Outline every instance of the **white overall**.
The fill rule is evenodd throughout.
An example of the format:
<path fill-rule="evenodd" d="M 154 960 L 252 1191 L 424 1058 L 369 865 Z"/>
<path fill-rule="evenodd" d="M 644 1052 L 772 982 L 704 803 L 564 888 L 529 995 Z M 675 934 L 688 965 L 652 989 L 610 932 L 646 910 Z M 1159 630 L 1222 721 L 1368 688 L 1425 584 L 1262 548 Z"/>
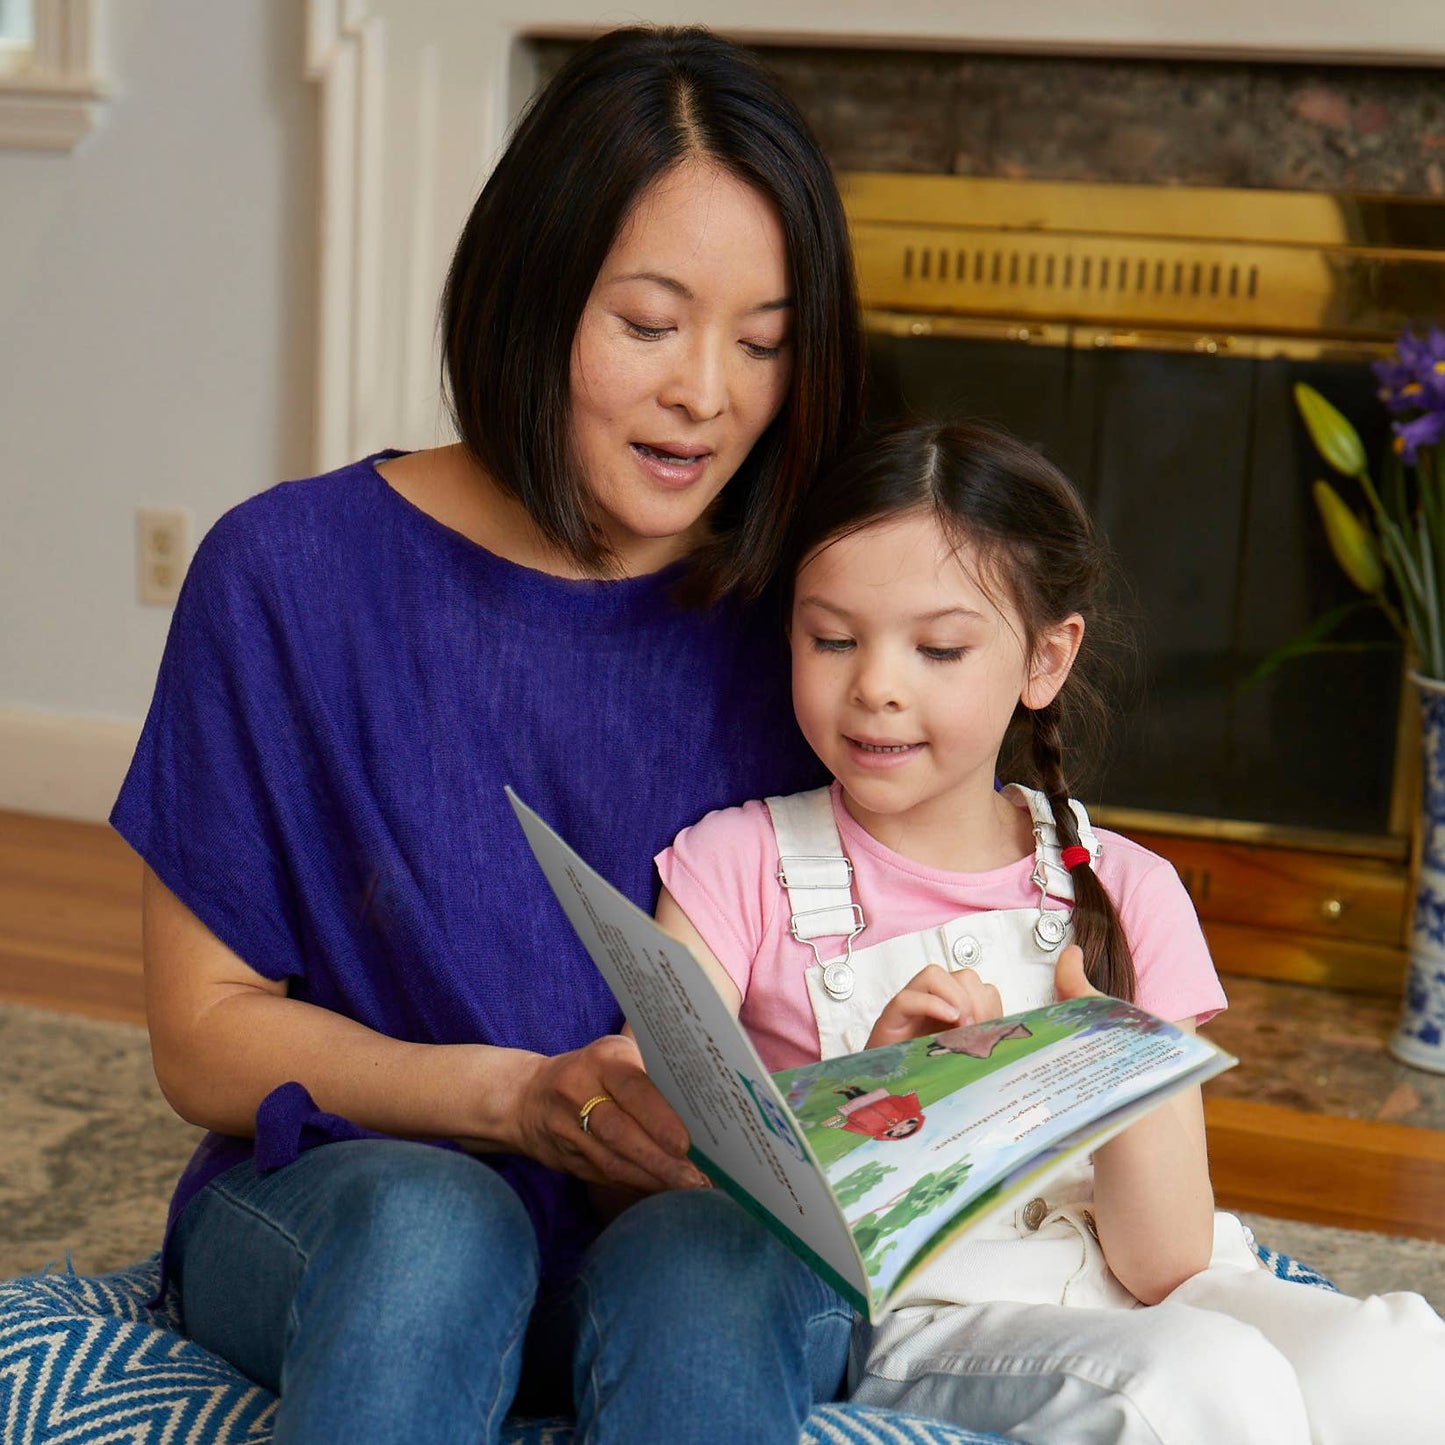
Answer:
<path fill-rule="evenodd" d="M 1393 1294 L 1361 1301 L 1276 1278 L 1260 1265 L 1249 1233 L 1233 1215 L 1218 1213 L 1211 1265 L 1151 1309 L 1140 1306 L 1109 1271 L 1093 1228 L 1091 1164 L 1050 1181 L 1043 1195 L 1006 1208 L 931 1261 L 902 1294 L 893 1313 L 854 1343 L 853 1399 L 929 1414 L 1039 1445 L 1316 1445 L 1426 1445 L 1445 1430 L 1445 1326 L 1419 1295 Z M 859 948 L 867 923 L 826 790 L 767 800 L 779 851 L 778 881 L 787 891 L 793 937 L 814 956 L 805 974 L 823 1058 L 861 1050 L 886 1003 L 928 964 L 972 969 L 999 990 L 1005 1014 L 1053 1002 L 1057 953 L 1071 937 L 1072 880 L 1063 866 L 1051 809 L 1043 794 L 1011 784 L 1004 795 L 1031 813 L 1038 906 L 964 914 L 941 925 Z M 1101 850 L 1082 805 L 1073 802 L 1081 842 L 1095 860 Z"/>

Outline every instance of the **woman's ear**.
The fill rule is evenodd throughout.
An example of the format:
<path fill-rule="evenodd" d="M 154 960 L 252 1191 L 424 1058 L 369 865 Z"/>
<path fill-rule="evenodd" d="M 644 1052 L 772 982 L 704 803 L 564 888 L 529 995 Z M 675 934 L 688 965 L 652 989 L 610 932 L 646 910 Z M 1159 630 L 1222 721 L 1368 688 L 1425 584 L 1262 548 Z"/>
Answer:
<path fill-rule="evenodd" d="M 1029 674 L 1021 694 L 1021 702 L 1026 709 L 1037 710 L 1050 704 L 1063 686 L 1078 655 L 1084 635 L 1085 623 L 1081 615 L 1074 613 L 1040 635 L 1030 665 Z"/>

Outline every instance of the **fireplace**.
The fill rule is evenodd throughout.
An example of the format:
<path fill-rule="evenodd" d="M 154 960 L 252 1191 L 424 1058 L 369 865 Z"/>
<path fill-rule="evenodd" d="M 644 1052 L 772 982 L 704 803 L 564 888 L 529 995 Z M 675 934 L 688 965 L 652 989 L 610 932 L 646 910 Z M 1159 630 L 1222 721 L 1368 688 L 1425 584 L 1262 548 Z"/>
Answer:
<path fill-rule="evenodd" d="M 1372 455 L 1380 455 L 1388 432 L 1368 365 L 1406 322 L 1437 314 L 1445 291 L 1445 202 L 1320 194 L 854 173 L 843 177 L 871 340 L 874 413 L 997 419 L 1039 445 L 1075 479 L 1111 541 L 1136 603 L 1143 688 L 1120 708 L 1125 719 L 1113 756 L 1077 784 L 1104 820 L 1174 858 L 1208 921 L 1220 965 L 1369 987 L 1397 981 L 1416 766 L 1398 654 L 1381 619 L 1366 609 L 1337 635 L 1351 649 L 1301 654 L 1259 679 L 1260 664 L 1354 595 L 1329 555 L 1309 492 L 1320 467 L 1292 405 L 1293 384 L 1307 380 L 1355 420 Z"/>

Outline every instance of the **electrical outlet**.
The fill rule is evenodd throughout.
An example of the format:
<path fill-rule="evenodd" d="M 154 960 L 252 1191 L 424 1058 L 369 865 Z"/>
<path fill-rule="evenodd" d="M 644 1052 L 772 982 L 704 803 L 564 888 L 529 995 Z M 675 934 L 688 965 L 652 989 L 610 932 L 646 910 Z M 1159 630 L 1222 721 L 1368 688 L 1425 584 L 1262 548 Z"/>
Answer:
<path fill-rule="evenodd" d="M 141 508 L 136 512 L 138 599 L 142 604 L 172 606 L 176 601 L 187 564 L 191 520 L 189 512 L 183 509 L 157 509 Z"/>

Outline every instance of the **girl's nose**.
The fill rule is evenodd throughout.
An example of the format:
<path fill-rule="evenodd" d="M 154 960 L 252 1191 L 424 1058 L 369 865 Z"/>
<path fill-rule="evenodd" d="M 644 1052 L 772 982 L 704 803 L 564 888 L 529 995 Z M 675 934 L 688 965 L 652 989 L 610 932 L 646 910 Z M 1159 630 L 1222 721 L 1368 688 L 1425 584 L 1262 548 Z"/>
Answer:
<path fill-rule="evenodd" d="M 877 656 L 860 657 L 853 681 L 853 701 L 869 711 L 897 711 L 905 705 L 904 690 L 896 668 L 891 666 L 886 658 Z"/>
<path fill-rule="evenodd" d="M 682 409 L 692 421 L 706 421 L 714 419 L 727 408 L 727 380 L 725 360 L 720 347 L 708 338 L 699 337 L 693 345 L 679 349 L 676 360 L 661 390 L 659 399 L 665 407 Z"/>

